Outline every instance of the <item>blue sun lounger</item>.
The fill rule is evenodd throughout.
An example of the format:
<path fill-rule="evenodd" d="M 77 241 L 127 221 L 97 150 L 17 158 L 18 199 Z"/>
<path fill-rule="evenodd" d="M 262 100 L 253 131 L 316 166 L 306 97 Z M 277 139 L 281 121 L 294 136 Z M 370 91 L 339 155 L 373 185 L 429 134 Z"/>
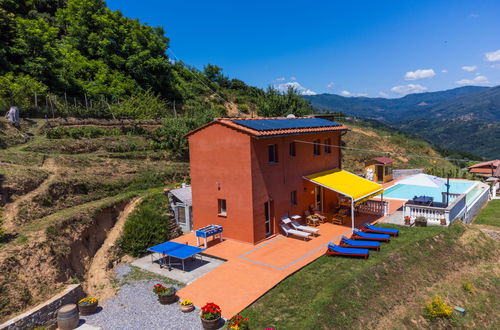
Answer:
<path fill-rule="evenodd" d="M 341 240 L 339 244 L 340 247 L 354 248 L 375 249 L 378 251 L 380 250 L 380 242 L 376 241 L 367 241 L 348 239 L 348 238 L 344 236 Z"/>
<path fill-rule="evenodd" d="M 369 250 L 367 249 L 353 248 L 349 248 L 341 247 L 332 243 L 328 243 L 328 248 L 326 252 L 327 255 L 332 255 L 353 256 L 357 256 L 362 257 L 366 259 L 369 257 Z"/>
<path fill-rule="evenodd" d="M 384 234 L 388 234 L 392 236 L 396 236 L 399 234 L 399 230 L 398 229 L 394 229 L 377 227 L 368 223 L 364 224 L 364 231 L 373 233 Z"/>
<path fill-rule="evenodd" d="M 382 241 L 389 242 L 390 240 L 390 235 L 386 234 L 378 234 L 368 233 L 357 230 L 356 229 L 353 233 L 353 238 L 357 240 L 365 240 L 378 241 Z"/>

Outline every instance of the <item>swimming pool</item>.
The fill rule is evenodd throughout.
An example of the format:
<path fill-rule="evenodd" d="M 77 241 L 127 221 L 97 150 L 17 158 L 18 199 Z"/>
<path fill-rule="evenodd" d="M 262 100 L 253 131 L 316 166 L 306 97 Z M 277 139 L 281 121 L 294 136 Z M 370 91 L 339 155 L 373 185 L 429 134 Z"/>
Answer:
<path fill-rule="evenodd" d="M 421 196 L 423 195 L 433 197 L 435 202 L 442 202 L 442 193 L 447 191 L 446 184 L 438 188 L 419 186 L 415 185 L 401 184 L 397 184 L 384 191 L 384 198 L 388 198 L 406 200 L 410 200 L 417 196 Z M 467 193 L 478 183 L 474 181 L 458 180 L 454 180 L 450 179 L 450 193 L 458 193 L 460 194 Z"/>

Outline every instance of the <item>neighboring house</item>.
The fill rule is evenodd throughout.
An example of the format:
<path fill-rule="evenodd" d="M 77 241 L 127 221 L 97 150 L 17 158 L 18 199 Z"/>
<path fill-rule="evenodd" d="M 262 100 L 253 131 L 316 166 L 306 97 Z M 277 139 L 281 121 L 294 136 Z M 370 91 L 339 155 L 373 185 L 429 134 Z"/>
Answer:
<path fill-rule="evenodd" d="M 473 165 L 469 167 L 468 168 L 469 172 L 481 177 L 485 178 L 494 177 L 500 175 L 500 171 L 497 170 L 500 168 L 500 160 L 493 160 L 485 162 L 484 162 Z"/>
<path fill-rule="evenodd" d="M 393 168 L 392 163 L 396 160 L 386 157 L 376 157 L 366 162 L 365 170 L 366 178 L 375 182 L 385 183 L 391 181 L 393 178 Z"/>
<path fill-rule="evenodd" d="M 189 232 L 193 230 L 192 213 L 192 196 L 191 187 L 184 184 L 182 187 L 166 191 L 167 196 L 177 224 L 182 230 L 185 233 Z"/>
<path fill-rule="evenodd" d="M 299 214 L 304 216 L 304 211 L 312 206 L 322 211 L 329 211 L 339 206 L 339 189 L 321 183 L 321 178 L 325 177 L 332 178 L 337 172 L 350 180 L 350 197 L 357 184 L 351 180 L 364 180 L 371 186 L 352 198 L 352 202 L 365 198 L 374 192 L 381 193 L 381 186 L 341 170 L 341 137 L 349 129 L 341 124 L 318 118 L 256 118 L 249 119 L 219 118 L 187 134 L 189 141 L 194 230 L 210 224 L 222 225 L 224 229 L 224 237 L 255 244 L 279 232 L 280 218 L 287 214 Z"/>

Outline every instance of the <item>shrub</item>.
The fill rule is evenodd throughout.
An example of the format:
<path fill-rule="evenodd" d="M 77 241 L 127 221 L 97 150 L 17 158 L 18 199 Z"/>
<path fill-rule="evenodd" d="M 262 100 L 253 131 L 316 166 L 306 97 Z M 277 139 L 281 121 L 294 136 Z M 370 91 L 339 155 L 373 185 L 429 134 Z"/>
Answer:
<path fill-rule="evenodd" d="M 426 304 L 425 309 L 425 314 L 427 318 L 433 319 L 442 317 L 446 317 L 447 318 L 451 316 L 452 312 L 452 307 L 447 304 L 446 303 L 441 296 L 435 296 L 430 302 Z"/>
<path fill-rule="evenodd" d="M 475 293 L 476 289 L 473 284 L 467 281 L 463 281 L 462 284 L 462 288 L 465 292 L 470 293 L 470 294 Z"/>
<path fill-rule="evenodd" d="M 163 193 L 158 193 L 145 198 L 131 215 L 125 224 L 122 235 L 118 243 L 121 253 L 128 254 L 136 257 L 144 254 L 147 248 L 169 240 L 178 236 L 178 231 L 170 232 L 170 220 L 166 210 L 167 200 Z"/>

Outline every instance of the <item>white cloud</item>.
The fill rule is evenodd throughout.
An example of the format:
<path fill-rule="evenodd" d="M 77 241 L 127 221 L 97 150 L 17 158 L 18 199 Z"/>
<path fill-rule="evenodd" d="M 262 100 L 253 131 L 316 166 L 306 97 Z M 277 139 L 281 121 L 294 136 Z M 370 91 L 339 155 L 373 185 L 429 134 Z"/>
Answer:
<path fill-rule="evenodd" d="M 379 94 L 381 97 L 388 98 L 389 96 L 387 93 L 383 92 L 379 92 Z"/>
<path fill-rule="evenodd" d="M 436 75 L 433 69 L 418 69 L 418 70 L 411 72 L 406 72 L 404 79 L 408 81 L 409 80 L 417 80 L 421 79 L 430 78 L 434 77 Z"/>
<path fill-rule="evenodd" d="M 283 77 L 278 77 L 280 78 L 276 78 L 275 81 L 283 81 L 286 79 Z"/>
<path fill-rule="evenodd" d="M 488 84 L 489 82 L 487 77 L 482 75 L 478 75 L 473 79 L 462 79 L 455 82 L 458 85 L 475 85 Z"/>
<path fill-rule="evenodd" d="M 465 71 L 471 72 L 476 70 L 477 68 L 477 66 L 462 66 L 461 69 Z"/>
<path fill-rule="evenodd" d="M 344 90 L 340 92 L 340 95 L 347 97 L 366 97 L 369 95 L 366 93 L 352 93 L 346 90 Z"/>
<path fill-rule="evenodd" d="M 332 88 L 336 85 L 332 82 L 331 82 L 327 84 L 327 88 Z"/>
<path fill-rule="evenodd" d="M 500 49 L 492 52 L 489 52 L 485 53 L 486 60 L 490 62 L 493 62 L 500 61 Z"/>
<path fill-rule="evenodd" d="M 427 87 L 417 84 L 406 84 L 408 85 L 403 85 L 395 86 L 391 88 L 391 91 L 400 94 L 405 94 L 403 95 L 414 93 L 419 93 L 427 91 Z"/>
<path fill-rule="evenodd" d="M 289 78 L 291 79 L 289 80 L 296 81 L 297 79 L 297 78 L 293 76 Z"/>
<path fill-rule="evenodd" d="M 442 69 L 441 71 L 442 73 L 446 73 L 449 71 L 446 69 Z"/>
<path fill-rule="evenodd" d="M 304 95 L 316 95 L 317 93 L 313 91 L 302 86 L 300 83 L 296 82 L 289 82 L 280 84 L 274 86 L 275 89 L 281 92 L 287 92 L 290 87 L 295 89 L 299 94 Z"/>

